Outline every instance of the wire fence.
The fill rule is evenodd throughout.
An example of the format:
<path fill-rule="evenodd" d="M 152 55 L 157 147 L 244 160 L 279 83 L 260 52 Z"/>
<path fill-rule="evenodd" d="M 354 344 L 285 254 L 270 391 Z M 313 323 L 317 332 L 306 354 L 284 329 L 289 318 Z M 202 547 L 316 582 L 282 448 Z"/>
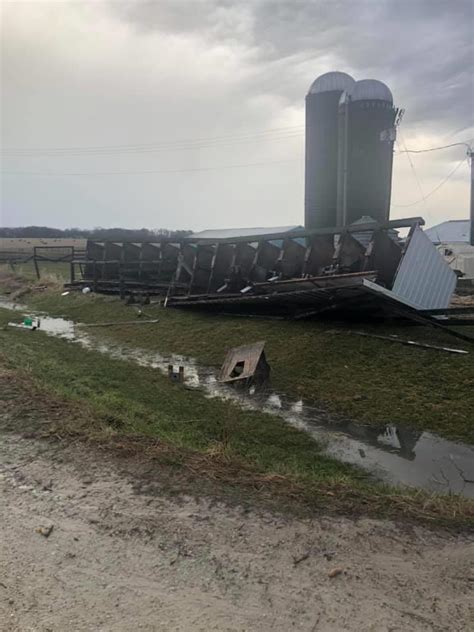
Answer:
<path fill-rule="evenodd" d="M 42 270 L 50 273 L 52 269 L 49 264 L 60 264 L 69 266 L 69 275 L 73 278 L 74 274 L 73 270 L 74 262 L 80 261 L 86 259 L 86 250 L 77 248 L 73 246 L 34 246 L 29 251 L 8 249 L 0 250 L 0 264 L 9 265 L 13 272 L 17 272 L 17 266 L 32 265 L 37 278 L 41 278 Z"/>

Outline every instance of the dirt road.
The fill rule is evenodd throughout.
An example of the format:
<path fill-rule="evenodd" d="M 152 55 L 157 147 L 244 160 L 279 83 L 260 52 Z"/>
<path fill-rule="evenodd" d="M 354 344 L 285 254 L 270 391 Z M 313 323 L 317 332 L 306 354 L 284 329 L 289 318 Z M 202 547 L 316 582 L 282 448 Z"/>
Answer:
<path fill-rule="evenodd" d="M 83 445 L 58 444 L 5 432 L 0 435 L 0 568 L 0 628 L 6 632 L 49 631 L 204 631 L 343 631 L 465 631 L 474 627 L 474 538 L 399 526 L 384 521 L 294 518 L 182 496 L 174 497 L 161 488 L 159 471 L 142 483 L 130 469 L 105 454 L 99 458 Z"/>

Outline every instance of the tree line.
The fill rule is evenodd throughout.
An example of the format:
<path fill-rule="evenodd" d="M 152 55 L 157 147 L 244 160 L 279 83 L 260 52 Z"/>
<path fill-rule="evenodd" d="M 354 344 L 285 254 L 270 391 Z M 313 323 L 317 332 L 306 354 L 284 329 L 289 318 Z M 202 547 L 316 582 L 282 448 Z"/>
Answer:
<path fill-rule="evenodd" d="M 190 235 L 192 231 L 181 230 L 157 229 L 153 230 L 145 228 L 136 229 L 116 228 L 105 228 L 99 227 L 91 229 L 84 229 L 74 228 L 60 229 L 42 226 L 28 226 L 24 227 L 0 227 L 0 238 L 54 238 L 85 239 L 121 241 L 135 241 L 139 242 L 154 241 L 163 237 L 172 238 L 181 238 Z"/>

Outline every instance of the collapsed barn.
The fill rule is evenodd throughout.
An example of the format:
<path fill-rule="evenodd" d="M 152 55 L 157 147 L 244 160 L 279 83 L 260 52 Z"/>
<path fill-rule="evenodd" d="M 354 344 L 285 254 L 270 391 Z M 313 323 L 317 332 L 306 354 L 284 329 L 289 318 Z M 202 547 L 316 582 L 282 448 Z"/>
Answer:
<path fill-rule="evenodd" d="M 301 319 L 332 312 L 346 315 L 394 314 L 443 327 L 450 322 L 437 319 L 440 312 L 446 316 L 456 284 L 456 275 L 446 264 L 422 229 L 423 219 L 415 217 L 403 220 L 395 220 L 382 225 L 374 221 L 357 223 L 344 228 L 303 230 L 296 228 L 283 233 L 260 234 L 253 236 L 218 236 L 137 243 L 88 241 L 87 258 L 72 262 L 75 280 L 69 285 L 79 287 L 88 286 L 98 292 L 119 294 L 124 298 L 137 293 L 141 295 L 162 295 L 165 306 L 235 313 L 277 315 Z M 407 239 L 399 240 L 396 228 L 409 227 Z"/>
<path fill-rule="evenodd" d="M 421 217 L 406 220 L 397 220 L 380 227 L 374 222 L 360 223 L 345 229 L 296 229 L 283 233 L 244 236 L 196 238 L 191 237 L 176 241 L 166 239 L 155 242 L 107 242 L 87 241 L 87 257 L 73 262 L 73 279 L 78 278 L 77 284 L 87 283 L 97 292 L 125 294 L 134 290 L 167 295 L 169 304 L 179 298 L 183 304 L 187 297 L 212 297 L 221 300 L 231 295 L 244 296 L 270 283 L 274 287 L 291 279 L 313 283 L 317 287 L 353 284 L 365 277 L 391 290 L 396 271 L 401 259 L 403 248 L 396 238 L 395 228 L 410 226 L 413 232 L 422 222 Z"/>

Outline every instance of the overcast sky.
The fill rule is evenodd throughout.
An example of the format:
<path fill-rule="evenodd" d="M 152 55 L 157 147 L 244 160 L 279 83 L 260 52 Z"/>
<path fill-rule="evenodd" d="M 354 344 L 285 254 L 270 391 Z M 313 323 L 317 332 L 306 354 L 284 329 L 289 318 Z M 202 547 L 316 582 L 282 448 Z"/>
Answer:
<path fill-rule="evenodd" d="M 1 100 L 2 104 L 2 171 L 0 224 L 8 226 L 36 224 L 64 227 L 112 226 L 189 229 L 240 226 L 275 226 L 303 223 L 304 171 L 304 97 L 316 75 L 332 70 L 343 70 L 358 79 L 377 78 L 389 84 L 397 106 L 406 108 L 398 144 L 418 149 L 473 139 L 474 86 L 473 73 L 474 0 L 162 0 L 154 2 L 2 2 Z M 423 214 L 429 226 L 445 219 L 469 217 L 469 169 L 462 146 L 448 150 L 411 156 L 413 169 L 406 154 L 395 155 L 392 218 Z M 411 205 L 429 194 L 458 164 L 459 168 L 443 186 L 424 201 Z"/>

